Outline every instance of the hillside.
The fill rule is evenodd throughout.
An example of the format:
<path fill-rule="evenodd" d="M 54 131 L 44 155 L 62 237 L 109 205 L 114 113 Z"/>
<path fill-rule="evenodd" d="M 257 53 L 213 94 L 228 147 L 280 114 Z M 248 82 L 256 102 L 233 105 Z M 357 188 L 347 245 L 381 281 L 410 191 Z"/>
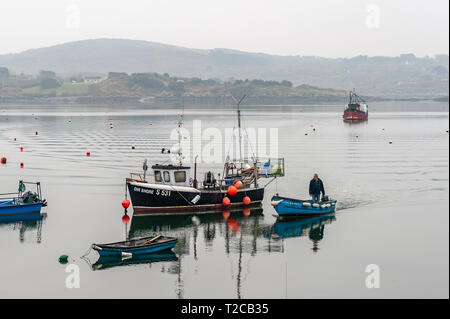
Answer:
<path fill-rule="evenodd" d="M 0 96 L 11 99 L 16 98 L 50 98 L 81 97 L 99 100 L 98 98 L 118 97 L 126 97 L 142 101 L 149 101 L 153 98 L 177 98 L 181 97 L 198 99 L 207 98 L 221 99 L 231 94 L 241 96 L 245 94 L 259 99 L 267 97 L 277 99 L 287 98 L 302 99 L 341 99 L 346 97 L 346 91 L 325 89 L 307 85 L 295 86 L 289 81 L 240 80 L 226 81 L 208 79 L 177 77 L 173 77 L 168 74 L 150 73 L 137 73 L 129 74 L 121 72 L 109 72 L 105 78 L 96 78 L 96 82 L 87 82 L 81 78 L 75 78 L 65 79 L 58 76 L 52 71 L 43 71 L 37 76 L 31 77 L 11 75 L 3 76 L 3 80 L 0 86 Z M 5 75 L 9 72 L 3 69 Z"/>
<path fill-rule="evenodd" d="M 256 79 L 280 81 L 285 80 L 291 81 L 296 86 L 303 84 L 340 90 L 348 90 L 355 87 L 360 94 L 390 97 L 444 96 L 449 94 L 449 55 L 441 55 L 434 58 L 418 58 L 411 54 L 406 54 L 399 57 L 374 57 L 360 56 L 352 58 L 340 58 L 336 59 L 301 56 L 280 56 L 257 53 L 250 53 L 224 49 L 202 50 L 184 48 L 144 41 L 113 39 L 96 39 L 67 43 L 46 48 L 34 49 L 15 54 L 0 55 L 0 66 L 7 67 L 13 74 L 37 74 L 41 70 L 51 70 L 64 76 L 70 76 L 74 74 L 106 74 L 111 71 L 133 73 L 157 72 L 161 74 L 168 73 L 172 76 L 230 81 L 230 79 Z"/>

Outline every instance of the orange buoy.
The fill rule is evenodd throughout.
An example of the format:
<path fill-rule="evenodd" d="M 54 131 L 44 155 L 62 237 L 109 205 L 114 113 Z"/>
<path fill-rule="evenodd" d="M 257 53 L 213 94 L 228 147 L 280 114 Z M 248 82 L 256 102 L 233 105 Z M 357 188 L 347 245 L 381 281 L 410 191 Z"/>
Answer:
<path fill-rule="evenodd" d="M 127 209 L 130 205 L 130 201 L 126 199 L 122 201 L 122 204 L 123 208 Z"/>
<path fill-rule="evenodd" d="M 90 151 L 87 151 L 86 153 L 86 157 L 87 155 L 88 157 L 91 155 Z"/>
<path fill-rule="evenodd" d="M 22 161 L 20 164 L 20 168 L 24 168 L 24 163 Z"/>
<path fill-rule="evenodd" d="M 130 217 L 129 216 L 125 214 L 122 218 L 122 221 L 124 224 L 128 224 L 130 220 Z"/>
<path fill-rule="evenodd" d="M 237 188 L 236 187 L 232 185 L 233 186 L 229 186 L 228 189 L 228 191 L 227 191 L 229 195 L 233 196 L 236 195 L 237 191 Z"/>
<path fill-rule="evenodd" d="M 249 208 L 245 208 L 243 211 L 243 215 L 247 217 L 249 216 L 251 212 Z"/>
<path fill-rule="evenodd" d="M 7 160 L 6 157 L 1 157 L 0 162 L 2 164 L 6 164 Z"/>
<path fill-rule="evenodd" d="M 244 205 L 248 205 L 252 202 L 251 201 L 250 197 L 246 196 L 243 198 L 243 201 Z"/>
<path fill-rule="evenodd" d="M 15 141 L 18 139 L 14 138 L 14 142 Z"/>
<path fill-rule="evenodd" d="M 244 184 L 240 181 L 236 181 L 234 184 L 234 186 L 238 189 L 240 189 L 243 185 Z"/>
<path fill-rule="evenodd" d="M 222 203 L 225 207 L 226 206 L 230 205 L 231 202 L 229 198 L 228 197 L 224 197 L 222 201 Z"/>

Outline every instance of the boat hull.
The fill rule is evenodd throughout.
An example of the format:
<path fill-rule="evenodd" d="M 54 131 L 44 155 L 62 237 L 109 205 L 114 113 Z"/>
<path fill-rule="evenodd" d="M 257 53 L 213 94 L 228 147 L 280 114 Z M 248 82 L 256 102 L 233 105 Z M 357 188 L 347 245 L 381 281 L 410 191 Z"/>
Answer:
<path fill-rule="evenodd" d="M 164 238 L 163 240 L 145 244 L 135 246 L 127 245 L 126 242 L 107 244 L 92 244 L 93 249 L 97 251 L 100 256 L 123 256 L 127 254 L 131 256 L 140 255 L 145 255 L 163 251 L 169 250 L 176 246 L 178 240 L 175 238 Z M 141 241 L 147 238 L 142 238 Z M 135 239 L 130 242 L 136 241 Z"/>
<path fill-rule="evenodd" d="M 345 121 L 361 121 L 368 120 L 368 114 L 367 112 L 355 111 L 345 111 L 343 117 Z"/>
<path fill-rule="evenodd" d="M 330 214 L 335 212 L 336 204 L 336 200 L 331 200 L 327 202 L 320 202 L 318 207 L 313 207 L 313 201 L 309 200 L 300 200 L 294 199 L 278 196 L 272 196 L 272 205 L 280 217 L 288 217 L 292 216 L 303 217 L 309 217 Z M 304 203 L 309 203 L 310 206 L 304 206 L 303 202 Z"/>
<path fill-rule="evenodd" d="M 25 204 L 15 205 L 8 205 L 5 201 L 2 205 L 0 202 L 0 216 L 20 215 L 31 214 L 39 213 L 40 212 L 42 207 L 42 203 Z"/>
<path fill-rule="evenodd" d="M 127 180 L 128 189 L 133 207 L 134 215 L 151 215 L 180 214 L 194 212 L 202 212 L 221 211 L 225 209 L 233 209 L 241 207 L 246 207 L 253 208 L 261 205 L 264 195 L 264 188 L 239 189 L 236 195 L 232 196 L 228 196 L 226 190 L 201 190 L 190 187 L 182 187 L 158 184 L 153 184 Z M 230 206 L 224 206 L 221 202 L 226 195 L 230 200 Z M 250 205 L 245 205 L 242 200 L 245 196 L 250 197 L 251 201 Z M 198 201 L 194 201 L 197 196 L 201 196 Z"/>
<path fill-rule="evenodd" d="M 128 253 L 134 255 L 145 255 L 163 251 L 169 250 L 176 246 L 176 242 L 174 243 L 166 244 L 155 247 L 151 247 L 143 249 L 107 249 L 97 250 L 100 256 L 122 256 L 124 252 L 125 253 Z"/>

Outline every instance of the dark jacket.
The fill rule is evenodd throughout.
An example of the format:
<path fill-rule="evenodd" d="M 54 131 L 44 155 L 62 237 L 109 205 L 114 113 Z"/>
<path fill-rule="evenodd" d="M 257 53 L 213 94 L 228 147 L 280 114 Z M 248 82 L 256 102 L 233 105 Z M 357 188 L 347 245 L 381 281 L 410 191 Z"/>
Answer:
<path fill-rule="evenodd" d="M 322 192 L 323 196 L 325 193 L 325 192 L 322 180 L 319 178 L 316 182 L 313 178 L 310 182 L 309 189 L 309 193 L 312 194 L 319 194 Z"/>

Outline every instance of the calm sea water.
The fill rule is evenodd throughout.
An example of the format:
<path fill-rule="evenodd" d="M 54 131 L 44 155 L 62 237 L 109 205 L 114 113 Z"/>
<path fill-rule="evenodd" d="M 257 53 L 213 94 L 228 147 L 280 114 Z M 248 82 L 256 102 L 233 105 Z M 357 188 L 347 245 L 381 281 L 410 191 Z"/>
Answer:
<path fill-rule="evenodd" d="M 262 211 L 234 212 L 227 218 L 221 214 L 171 217 L 132 217 L 128 226 L 122 223 L 125 178 L 132 172 L 139 172 L 146 157 L 153 163 L 161 163 L 167 159 L 159 149 L 173 145 L 170 136 L 180 109 L 170 108 L 71 106 L 7 106 L 0 109 L 0 156 L 7 156 L 8 163 L 0 166 L 0 193 L 16 191 L 19 179 L 41 182 L 44 194 L 49 203 L 42 220 L 0 224 L 0 298 L 30 297 L 85 298 L 336 298 L 374 298 L 449 297 L 449 168 L 448 103 L 371 103 L 370 121 L 359 124 L 342 123 L 342 106 L 246 106 L 243 110 L 243 124 L 248 128 L 278 128 L 278 153 L 286 159 L 286 176 L 268 185 Z M 340 202 L 335 217 L 277 222 L 269 199 L 275 193 L 298 198 L 307 198 L 308 183 L 314 172 L 319 172 L 328 194 Z M 179 237 L 179 243 L 172 253 L 166 253 L 143 260 L 96 264 L 97 253 L 89 252 L 88 261 L 80 259 L 92 243 L 106 243 L 156 233 Z M 193 120 L 201 120 L 203 128 L 213 127 L 222 131 L 237 125 L 234 109 L 222 107 L 186 108 L 185 127 L 191 131 Z M 80 270 L 80 289 L 66 289 L 66 265 L 58 264 L 60 254 L 69 254 L 69 263 L 78 265 Z M 379 266 L 380 288 L 366 288 L 366 267 L 372 264 Z M 200 173 L 210 169 L 221 172 L 221 164 L 201 163 Z"/>

